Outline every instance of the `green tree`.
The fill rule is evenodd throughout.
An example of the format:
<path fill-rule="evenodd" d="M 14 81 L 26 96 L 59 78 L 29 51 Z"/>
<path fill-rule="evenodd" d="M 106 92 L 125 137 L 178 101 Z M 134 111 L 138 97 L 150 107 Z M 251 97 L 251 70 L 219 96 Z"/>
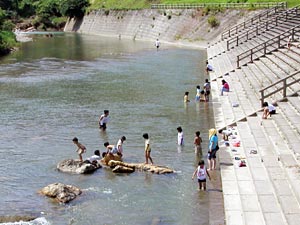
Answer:
<path fill-rule="evenodd" d="M 82 18 L 84 16 L 86 8 L 90 5 L 89 4 L 88 0 L 62 0 L 61 7 L 61 13 L 65 16 L 73 18 L 74 17 L 78 18 Z"/>

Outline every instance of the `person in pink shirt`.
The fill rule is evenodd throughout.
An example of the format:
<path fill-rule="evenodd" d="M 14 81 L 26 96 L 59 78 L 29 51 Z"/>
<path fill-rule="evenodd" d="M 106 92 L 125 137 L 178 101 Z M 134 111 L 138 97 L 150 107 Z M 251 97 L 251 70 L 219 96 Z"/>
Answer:
<path fill-rule="evenodd" d="M 223 92 L 229 92 L 229 85 L 223 78 L 222 82 L 222 86 L 223 84 L 221 91 L 221 96 L 223 96 Z"/>

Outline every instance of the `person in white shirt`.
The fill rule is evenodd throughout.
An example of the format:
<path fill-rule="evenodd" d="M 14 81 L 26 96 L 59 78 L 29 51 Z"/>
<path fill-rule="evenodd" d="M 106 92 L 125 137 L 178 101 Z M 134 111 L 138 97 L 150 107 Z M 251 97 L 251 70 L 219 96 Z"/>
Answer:
<path fill-rule="evenodd" d="M 210 180 L 211 179 L 209 174 L 205 166 L 204 160 L 201 160 L 198 164 L 198 166 L 196 170 L 194 172 L 192 176 L 192 181 L 197 174 L 197 178 L 199 186 L 199 190 L 202 190 L 202 188 L 205 192 L 206 188 L 206 176 L 208 176 Z"/>
<path fill-rule="evenodd" d="M 104 114 L 101 115 L 99 119 L 99 128 L 103 130 L 104 131 L 105 131 L 107 127 L 106 124 L 108 123 L 109 119 L 109 110 L 104 110 Z"/>
<path fill-rule="evenodd" d="M 150 157 L 151 151 L 150 141 L 148 133 L 144 133 L 143 136 L 143 137 L 145 140 L 145 164 L 148 164 L 148 160 L 150 160 L 151 164 L 152 165 L 153 165 L 153 161 L 151 155 Z"/>
<path fill-rule="evenodd" d="M 117 150 L 117 154 L 121 156 L 122 158 L 123 154 L 123 144 L 126 139 L 126 137 L 124 136 L 122 136 L 121 139 L 119 139 L 116 146 Z"/>
<path fill-rule="evenodd" d="M 276 110 L 275 106 L 267 102 L 264 102 L 263 105 L 264 108 L 262 117 L 263 119 L 267 119 L 268 116 L 272 117 L 271 116 L 271 115 L 276 114 Z"/>
<path fill-rule="evenodd" d="M 155 45 L 157 49 L 158 50 L 160 46 L 160 42 L 158 38 L 155 42 Z"/>
<path fill-rule="evenodd" d="M 88 158 L 87 159 L 88 162 L 92 164 L 94 164 L 98 162 L 98 160 L 102 159 L 101 158 L 100 155 L 100 151 L 99 150 L 95 150 L 94 153 L 94 155 Z"/>
<path fill-rule="evenodd" d="M 178 134 L 178 138 L 177 143 L 178 145 L 183 146 L 184 144 L 184 138 L 183 131 L 181 127 L 177 127 Z"/>

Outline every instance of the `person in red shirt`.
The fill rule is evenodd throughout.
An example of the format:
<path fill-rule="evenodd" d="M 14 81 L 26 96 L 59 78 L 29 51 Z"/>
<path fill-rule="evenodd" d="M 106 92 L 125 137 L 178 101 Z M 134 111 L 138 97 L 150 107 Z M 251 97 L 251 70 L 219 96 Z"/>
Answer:
<path fill-rule="evenodd" d="M 223 78 L 222 82 L 222 86 L 223 84 L 221 91 L 221 96 L 223 96 L 223 92 L 229 92 L 229 85 Z"/>

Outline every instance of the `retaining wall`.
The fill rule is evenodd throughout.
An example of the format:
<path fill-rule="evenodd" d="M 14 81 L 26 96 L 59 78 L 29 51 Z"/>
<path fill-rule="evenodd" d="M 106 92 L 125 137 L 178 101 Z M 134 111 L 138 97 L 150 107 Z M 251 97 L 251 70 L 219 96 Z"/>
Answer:
<path fill-rule="evenodd" d="M 211 28 L 208 22 L 208 17 L 213 14 L 205 15 L 203 9 L 174 9 L 170 10 L 154 9 L 149 9 L 145 10 L 103 10 L 93 11 L 80 20 L 70 19 L 65 26 L 65 32 L 76 32 L 88 34 L 93 34 L 105 36 L 110 36 L 118 38 L 127 38 L 137 40 L 150 40 L 152 41 L 158 38 L 162 41 L 171 42 L 180 42 L 184 41 L 189 42 L 209 42 L 213 40 L 224 30 L 235 24 L 239 21 L 246 19 L 249 15 L 254 13 L 253 11 L 241 10 L 227 10 L 218 13 L 214 16 L 220 21 L 220 25 L 216 28 Z"/>

